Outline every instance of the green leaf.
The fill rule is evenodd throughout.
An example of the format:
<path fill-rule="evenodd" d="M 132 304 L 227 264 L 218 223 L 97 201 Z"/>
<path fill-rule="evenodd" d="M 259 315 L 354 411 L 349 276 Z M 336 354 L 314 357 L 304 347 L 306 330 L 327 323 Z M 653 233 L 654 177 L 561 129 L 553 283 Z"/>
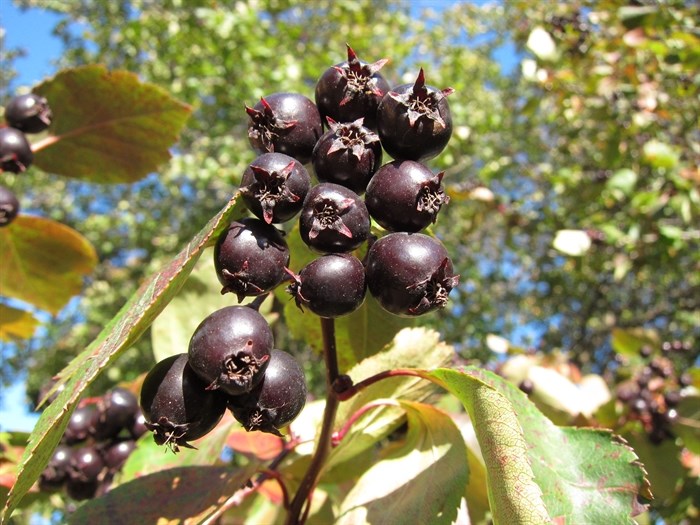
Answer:
<path fill-rule="evenodd" d="M 638 328 L 629 328 L 625 329 L 617 328 L 612 329 L 612 337 L 611 342 L 613 349 L 618 353 L 630 357 L 639 355 L 640 350 L 643 346 L 647 346 L 655 347 L 659 346 L 661 342 L 656 331 L 652 329 Z"/>
<path fill-rule="evenodd" d="M 44 411 L 32 432 L 19 469 L 17 482 L 12 489 L 1 517 L 1 523 L 6 523 L 12 511 L 40 474 L 60 439 L 71 415 L 84 391 L 101 372 L 112 363 L 139 338 L 182 286 L 203 250 L 214 243 L 217 237 L 235 216 L 241 216 L 242 206 L 237 203 L 237 193 L 224 207 L 188 244 L 168 265 L 145 281 L 139 289 L 100 333 L 96 339 L 61 372 L 58 386 L 65 383 L 65 388 Z"/>
<path fill-rule="evenodd" d="M 651 499 L 648 481 L 634 451 L 607 430 L 555 426 L 513 385 L 492 373 L 470 367 L 462 371 L 442 369 L 420 375 L 441 385 L 459 398 L 470 413 L 487 468 L 492 514 L 496 523 L 546 523 L 552 518 L 567 523 L 634 523 L 631 517 L 645 510 L 637 501 L 638 495 Z"/>
<path fill-rule="evenodd" d="M 468 464 L 465 444 L 458 428 L 447 414 L 430 405 L 405 401 L 401 401 L 399 405 L 405 410 L 408 423 L 407 436 L 399 443 L 388 447 L 387 453 L 359 478 L 342 503 L 337 523 L 341 525 L 360 523 L 405 524 L 409 515 L 411 523 L 449 524 L 454 521 L 468 480 Z"/>
<path fill-rule="evenodd" d="M 391 344 L 378 354 L 365 359 L 347 372 L 355 383 L 383 371 L 403 367 L 422 368 L 447 365 L 455 355 L 452 347 L 441 342 L 437 332 L 423 328 L 405 328 L 396 335 Z M 362 455 L 390 433 L 403 421 L 403 410 L 386 406 L 373 409 L 364 414 L 352 427 L 351 431 L 331 453 L 324 468 L 330 478 L 334 469 L 343 471 L 343 465 Z M 363 390 L 349 400 L 340 405 L 336 419 L 338 423 L 346 421 L 356 412 L 368 404 L 379 399 L 400 399 L 418 401 L 424 401 L 435 391 L 434 387 L 418 378 L 401 376 L 377 382 Z"/>
<path fill-rule="evenodd" d="M 157 86 L 140 82 L 135 74 L 124 71 L 109 71 L 100 65 L 89 65 L 59 72 L 55 77 L 37 86 L 34 91 L 47 98 L 53 113 L 53 122 L 49 129 L 50 135 L 40 143 L 33 164 L 48 172 L 100 183 L 134 182 L 144 177 L 170 158 L 169 148 L 174 144 L 191 111 L 190 107 L 177 101 Z"/>
<path fill-rule="evenodd" d="M 656 140 L 652 140 L 644 144 L 643 149 L 643 159 L 654 167 L 661 168 L 671 168 L 676 166 L 679 161 L 679 156 L 677 151 L 670 145 Z"/>
<path fill-rule="evenodd" d="M 627 196 L 631 194 L 637 182 L 638 178 L 637 173 L 630 169 L 622 169 L 615 172 L 608 180 L 606 184 L 606 187 L 611 190 L 618 190 L 622 195 Z"/>
<path fill-rule="evenodd" d="M 8 342 L 31 338 L 37 327 L 41 322 L 29 312 L 9 306 L 4 304 L 0 304 L 0 340 Z"/>
<path fill-rule="evenodd" d="M 673 425 L 673 432 L 681 438 L 685 447 L 695 454 L 700 454 L 700 396 L 696 395 L 691 395 L 683 397 L 677 408 L 678 416 Z"/>
<path fill-rule="evenodd" d="M 2 270 L 0 274 L 0 295 L 12 297 L 32 304 L 53 314 L 57 314 L 71 297 L 81 292 L 84 277 L 92 272 L 97 262 L 96 252 L 88 240 L 70 227 L 46 218 L 24 215 L 19 215 L 10 227 L 0 228 L 0 251 L 3 255 Z"/>
<path fill-rule="evenodd" d="M 100 497 L 91 500 L 80 506 L 69 518 L 68 523 L 76 525 L 102 523 L 107 520 L 111 523 L 200 523 L 213 514 L 225 500 L 243 487 L 246 482 L 255 472 L 255 465 L 249 465 L 243 468 L 233 468 L 229 466 L 204 466 L 201 465 L 175 468 L 147 475 L 119 486 Z"/>

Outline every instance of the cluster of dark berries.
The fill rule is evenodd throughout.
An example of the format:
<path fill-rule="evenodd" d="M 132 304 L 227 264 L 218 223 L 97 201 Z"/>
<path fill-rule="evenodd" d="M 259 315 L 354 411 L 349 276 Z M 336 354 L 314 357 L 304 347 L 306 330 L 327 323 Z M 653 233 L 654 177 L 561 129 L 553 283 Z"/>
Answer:
<path fill-rule="evenodd" d="M 69 496 L 76 500 L 90 499 L 107 490 L 114 476 L 121 468 L 135 447 L 135 440 L 146 432 L 145 421 L 139 409 L 136 396 L 127 389 L 116 387 L 98 399 L 93 398 L 86 400 L 73 412 L 59 444 L 39 479 L 40 490 L 52 492 L 64 489 Z"/>
<path fill-rule="evenodd" d="M 447 98 L 453 89 L 440 90 L 426 84 L 422 69 L 414 83 L 391 88 L 379 71 L 387 60 L 366 64 L 348 47 L 348 60 L 327 69 L 316 84 L 315 103 L 300 93 L 278 92 L 263 97 L 252 107 L 247 106 L 249 143 L 258 155 L 241 176 L 240 196 L 253 216 L 231 222 L 217 240 L 214 252 L 215 268 L 224 293 L 234 293 L 239 303 L 246 297 L 262 297 L 284 282 L 297 305 L 327 319 L 349 314 L 363 305 L 367 288 L 384 308 L 395 315 L 415 316 L 443 307 L 458 280 L 447 252 L 439 240 L 420 232 L 433 222 L 447 198 L 442 182 L 443 173 L 434 174 L 424 163 L 445 149 L 453 129 Z M 210 432 L 228 407 L 246 429 L 277 433 L 297 416 L 305 404 L 306 388 L 303 372 L 293 355 L 274 349 L 272 332 L 260 313 L 250 306 L 228 306 L 205 318 L 191 337 L 188 353 L 165 359 L 147 375 L 140 400 L 147 422 L 158 443 L 170 445 L 174 450 Z M 296 273 L 289 269 L 290 253 L 281 225 L 298 217 L 299 234 L 304 243 L 319 256 Z M 372 219 L 387 232 L 378 240 L 370 233 Z M 367 240 L 370 245 L 362 261 L 357 255 Z M 383 151 L 395 159 L 382 165 Z"/>
<path fill-rule="evenodd" d="M 274 342 L 272 331 L 264 318 L 253 306 L 227 306 L 212 313 L 202 321 L 193 334 L 187 352 L 169 357 L 156 364 L 146 377 L 142 386 L 140 403 L 146 420 L 146 427 L 153 432 L 155 441 L 177 452 L 181 446 L 191 448 L 189 442 L 204 436 L 216 426 L 227 408 L 248 431 L 257 430 L 281 435 L 279 430 L 290 423 L 300 412 L 306 402 L 306 386 L 303 370 L 295 358 L 286 352 L 273 348 Z"/>
<path fill-rule="evenodd" d="M 46 99 L 33 93 L 14 97 L 5 108 L 5 114 L 6 125 L 0 128 L 0 172 L 5 171 L 15 173 L 24 172 L 31 164 L 33 160 L 33 154 L 31 146 L 24 133 L 37 133 L 45 131 L 51 123 L 52 114 Z M 12 222 L 19 212 L 19 202 L 13 192 L 4 186 L 0 186 L 0 227 L 5 226 Z"/>
<path fill-rule="evenodd" d="M 684 371 L 684 355 L 688 354 L 690 346 L 680 341 L 662 343 L 660 355 L 651 346 L 645 345 L 640 350 L 640 354 L 644 361 L 644 365 L 636 370 L 632 377 L 618 385 L 616 395 L 618 400 L 624 404 L 625 410 L 623 417 L 628 421 L 640 421 L 649 440 L 654 444 L 661 444 L 664 440 L 675 438 L 671 427 L 678 417 L 676 408 L 683 396 L 683 389 L 692 383 L 691 375 Z"/>

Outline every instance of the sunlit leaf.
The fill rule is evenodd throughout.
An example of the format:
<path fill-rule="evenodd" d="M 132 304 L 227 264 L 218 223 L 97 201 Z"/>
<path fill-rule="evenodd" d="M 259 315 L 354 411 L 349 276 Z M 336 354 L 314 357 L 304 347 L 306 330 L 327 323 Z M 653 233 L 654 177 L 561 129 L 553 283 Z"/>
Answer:
<path fill-rule="evenodd" d="M 671 168 L 676 166 L 680 160 L 677 151 L 670 145 L 656 140 L 652 140 L 644 144 L 643 149 L 643 156 L 644 160 L 653 166 L 659 168 Z"/>
<path fill-rule="evenodd" d="M 409 515 L 411 523 L 450 524 L 455 519 L 468 479 L 468 466 L 466 448 L 459 430 L 449 416 L 430 405 L 405 401 L 399 403 L 406 412 L 408 429 L 405 438 L 398 443 L 390 446 L 379 462 L 375 463 L 354 485 L 342 503 L 337 524 L 371 523 L 405 524 Z"/>
<path fill-rule="evenodd" d="M 31 338 L 40 322 L 30 312 L 12 307 L 5 304 L 0 304 L 0 340 L 8 342 Z"/>
<path fill-rule="evenodd" d="M 97 254 L 88 240 L 70 227 L 46 218 L 24 215 L 19 215 L 10 227 L 0 228 L 0 252 L 3 256 L 0 278 L 0 295 L 13 297 L 32 304 L 53 314 L 58 313 L 72 296 L 76 295 L 82 290 L 84 278 L 92 272 L 97 262 Z"/>
<path fill-rule="evenodd" d="M 47 98 L 52 109 L 53 119 L 45 145 L 35 154 L 34 165 L 48 172 L 101 183 L 133 182 L 142 178 L 170 158 L 169 148 L 173 146 L 191 111 L 190 107 L 175 100 L 159 87 L 141 82 L 135 74 L 124 71 L 109 71 L 100 65 L 91 65 L 61 71 L 53 78 L 37 86 L 34 91 Z"/>
<path fill-rule="evenodd" d="M 592 242 L 589 236 L 585 231 L 579 230 L 558 230 L 553 241 L 553 247 L 564 254 L 572 256 L 580 256 L 585 254 L 590 249 Z"/>
<path fill-rule="evenodd" d="M 614 350 L 619 353 L 629 357 L 638 355 L 642 347 L 646 346 L 655 347 L 661 343 L 657 332 L 653 329 L 637 328 L 613 328 L 611 343 Z"/>
<path fill-rule="evenodd" d="M 556 45 L 551 35 L 543 28 L 538 26 L 531 31 L 526 43 L 526 47 L 535 54 L 536 57 L 542 60 L 553 60 L 557 58 L 557 52 Z"/>
<path fill-rule="evenodd" d="M 203 250 L 214 242 L 217 236 L 235 216 L 240 216 L 242 205 L 238 205 L 236 195 L 226 205 L 188 244 L 169 264 L 146 280 L 131 298 L 91 344 L 60 373 L 60 384 L 66 385 L 55 400 L 44 410 L 32 433 L 19 470 L 17 482 L 12 489 L 2 513 L 3 524 L 12 511 L 40 474 L 60 439 L 71 415 L 84 391 L 101 372 L 111 364 L 139 338 L 182 286 Z"/>

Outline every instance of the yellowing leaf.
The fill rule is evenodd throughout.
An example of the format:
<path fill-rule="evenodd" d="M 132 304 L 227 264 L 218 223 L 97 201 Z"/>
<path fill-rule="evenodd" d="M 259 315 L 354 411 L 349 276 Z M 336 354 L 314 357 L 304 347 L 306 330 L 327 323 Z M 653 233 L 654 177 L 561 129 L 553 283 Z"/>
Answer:
<path fill-rule="evenodd" d="M 0 253 L 4 254 L 0 271 L 0 295 L 13 297 L 32 304 L 53 314 L 57 314 L 70 298 L 81 291 L 84 277 L 92 272 L 97 262 L 97 256 L 93 247 L 85 237 L 67 226 L 46 218 L 23 215 L 19 215 L 10 227 L 0 228 Z"/>
<path fill-rule="evenodd" d="M 35 92 L 47 98 L 52 109 L 53 119 L 49 135 L 35 155 L 34 164 L 47 172 L 102 183 L 134 182 L 148 174 L 170 158 L 169 148 L 176 142 L 179 133 L 191 111 L 190 107 L 177 101 L 157 86 L 140 82 L 135 74 L 124 71 L 109 71 L 100 65 L 90 65 L 62 71 L 53 78 L 36 87 Z"/>
<path fill-rule="evenodd" d="M 18 340 L 30 338 L 39 324 L 39 320 L 37 319 L 29 312 L 8 306 L 4 304 L 0 304 L 0 340 L 8 342 Z"/>
<path fill-rule="evenodd" d="M 389 448 L 385 456 L 362 475 L 342 503 L 339 517 L 336 523 L 342 525 L 361 523 L 381 523 L 385 525 L 410 523 L 451 524 L 455 518 L 468 480 L 468 464 L 465 444 L 458 428 L 449 416 L 433 406 L 410 402 L 399 402 L 406 411 L 408 431 L 404 440 Z"/>

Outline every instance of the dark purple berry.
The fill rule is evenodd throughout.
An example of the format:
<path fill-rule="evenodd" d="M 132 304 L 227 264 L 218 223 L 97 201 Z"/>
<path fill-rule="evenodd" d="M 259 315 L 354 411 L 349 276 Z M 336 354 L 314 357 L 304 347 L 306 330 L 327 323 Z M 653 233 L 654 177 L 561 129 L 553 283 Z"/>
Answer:
<path fill-rule="evenodd" d="M 106 393 L 97 403 L 97 416 L 93 424 L 92 433 L 93 437 L 99 441 L 115 437 L 124 429 L 130 425 L 138 408 L 138 401 L 135 395 L 127 389 L 117 387 Z"/>
<path fill-rule="evenodd" d="M 249 143 L 258 154 L 273 152 L 283 153 L 296 159 L 303 164 L 309 163 L 314 145 L 323 132 L 321 117 L 315 104 L 309 99 L 301 94 L 291 93 L 275 93 L 261 99 L 253 108 L 246 106 L 246 111 L 250 118 L 248 129 Z"/>
<path fill-rule="evenodd" d="M 66 445 L 58 445 L 47 465 L 40 476 L 39 483 L 41 490 L 48 491 L 55 491 L 62 487 L 68 476 L 68 471 L 73 450 L 72 448 Z"/>
<path fill-rule="evenodd" d="M 77 501 L 81 501 L 94 498 L 97 494 L 100 484 L 100 480 L 82 481 L 82 480 L 69 477 L 66 481 L 66 491 L 69 497 Z"/>
<path fill-rule="evenodd" d="M 348 314 L 360 307 L 364 300 L 366 289 L 366 282 L 364 266 L 356 257 L 350 254 L 328 254 L 314 260 L 305 266 L 298 275 L 293 275 L 293 282 L 288 288 L 288 292 L 294 296 L 297 305 L 300 309 L 307 308 L 320 317 L 333 318 Z"/>
<path fill-rule="evenodd" d="M 518 388 L 525 394 L 529 396 L 533 393 L 535 386 L 531 379 L 525 378 L 518 384 Z"/>
<path fill-rule="evenodd" d="M 0 186 L 0 227 L 9 225 L 17 216 L 20 210 L 20 205 L 18 200 L 14 193 L 4 186 Z"/>
<path fill-rule="evenodd" d="M 356 193 L 349 189 L 333 183 L 322 183 L 313 187 L 309 192 L 303 206 L 299 222 L 301 238 L 308 246 L 318 251 L 328 253 L 347 252 L 356 249 L 368 238 L 370 230 L 370 218 L 365 204 Z"/>
<path fill-rule="evenodd" d="M 97 480 L 105 467 L 103 459 L 96 447 L 92 446 L 86 446 L 74 450 L 71 456 L 69 464 L 69 476 L 71 479 L 88 482 Z"/>
<path fill-rule="evenodd" d="M 174 452 L 178 452 L 180 446 L 190 448 L 189 441 L 197 439 L 205 435 L 213 429 L 222 417 L 226 406 L 226 397 L 216 390 L 207 390 L 207 383 L 201 380 L 188 364 L 187 354 L 178 354 L 162 360 L 151 369 L 144 380 L 141 391 L 140 404 L 146 420 L 146 427 L 153 432 L 156 443 L 160 445 L 168 445 Z"/>
<path fill-rule="evenodd" d="M 128 431 L 131 437 L 135 440 L 139 438 L 147 432 L 146 422 L 145 417 L 139 408 L 137 413 L 132 421 L 131 425 L 128 427 Z"/>
<path fill-rule="evenodd" d="M 347 52 L 348 60 L 327 69 L 318 80 L 315 91 L 316 104 L 323 118 L 329 117 L 338 122 L 351 122 L 361 118 L 365 118 L 365 125 L 371 129 L 376 129 L 376 115 L 378 106 L 384 95 L 389 91 L 390 87 L 385 78 L 378 72 L 386 63 L 389 59 L 383 59 L 371 64 L 359 60 L 351 47 L 347 45 Z"/>
<path fill-rule="evenodd" d="M 232 222 L 229 226 L 218 238 L 214 252 L 214 264 L 219 281 L 223 286 L 221 293 L 235 293 L 240 303 L 247 296 L 256 296 L 269 292 L 286 278 L 284 269 L 289 263 L 290 258 L 288 246 L 280 231 L 273 226 L 255 218 L 247 218 Z"/>
<path fill-rule="evenodd" d="M 388 92 L 380 103 L 377 114 L 379 136 L 385 151 L 395 159 L 426 160 L 435 157 L 445 148 L 452 134 L 452 121 L 447 98 L 454 91 L 451 87 L 441 90 L 425 84 L 423 69 L 421 69 L 415 83 L 402 85 Z"/>
<path fill-rule="evenodd" d="M 382 158 L 382 150 L 378 135 L 362 125 L 362 119 L 347 123 L 338 123 L 328 117 L 330 130 L 321 137 L 314 148 L 312 155 L 312 164 L 319 181 L 339 184 L 348 188 L 358 194 L 364 193 L 368 183 L 381 164 Z"/>
<path fill-rule="evenodd" d="M 75 444 L 86 440 L 89 436 L 95 420 L 97 416 L 97 409 L 95 404 L 88 404 L 74 410 L 70 418 L 67 426 L 64 432 L 63 439 L 68 444 Z"/>
<path fill-rule="evenodd" d="M 38 133 L 47 129 L 51 123 L 52 118 L 52 114 L 47 101 L 44 97 L 32 93 L 14 97 L 7 105 L 5 109 L 5 118 L 9 126 L 16 128 L 25 133 Z"/>
<path fill-rule="evenodd" d="M 392 231 L 418 232 L 434 222 L 441 207 L 449 201 L 442 184 L 443 172 L 435 174 L 426 166 L 418 162 L 397 160 L 384 165 L 377 171 L 367 187 L 365 202 L 371 217 L 385 229 Z"/>
<path fill-rule="evenodd" d="M 33 162 L 33 154 L 30 144 L 22 131 L 11 127 L 2 127 L 0 130 L 0 170 L 16 173 L 20 173 L 26 171 Z"/>
<path fill-rule="evenodd" d="M 440 241 L 424 234 L 399 232 L 389 234 L 374 242 L 368 252 L 366 266 L 368 287 L 372 294 L 386 310 L 397 315 L 408 316 L 420 315 L 445 306 L 450 291 L 458 282 L 458 276 L 453 274 L 453 266 L 446 250 Z"/>
<path fill-rule="evenodd" d="M 300 413 L 306 402 L 307 389 L 303 371 L 296 359 L 288 353 L 280 350 L 274 349 L 271 354 L 270 363 L 262 381 L 254 390 L 246 395 L 229 397 L 228 406 L 234 416 L 244 427 L 248 431 L 256 430 L 281 435 L 279 429 L 287 425 Z"/>
<path fill-rule="evenodd" d="M 109 470 L 111 472 L 118 472 L 136 447 L 134 440 L 125 440 L 123 441 L 118 441 L 109 445 L 102 453 L 105 465 Z"/>
<path fill-rule="evenodd" d="M 264 220 L 267 224 L 284 222 L 295 216 L 301 209 L 303 201 L 311 186 L 311 180 L 307 171 L 301 163 L 295 159 L 282 153 L 264 153 L 254 160 L 244 172 L 241 184 L 241 194 L 249 210 L 260 219 Z"/>
<path fill-rule="evenodd" d="M 200 323 L 193 334 L 189 344 L 188 356 L 190 365 L 195 372 L 206 384 L 208 389 L 220 389 L 229 395 L 239 395 L 250 391 L 262 378 L 270 358 L 270 353 L 273 347 L 273 334 L 266 320 L 258 311 L 246 306 L 229 306 L 213 312 Z"/>

